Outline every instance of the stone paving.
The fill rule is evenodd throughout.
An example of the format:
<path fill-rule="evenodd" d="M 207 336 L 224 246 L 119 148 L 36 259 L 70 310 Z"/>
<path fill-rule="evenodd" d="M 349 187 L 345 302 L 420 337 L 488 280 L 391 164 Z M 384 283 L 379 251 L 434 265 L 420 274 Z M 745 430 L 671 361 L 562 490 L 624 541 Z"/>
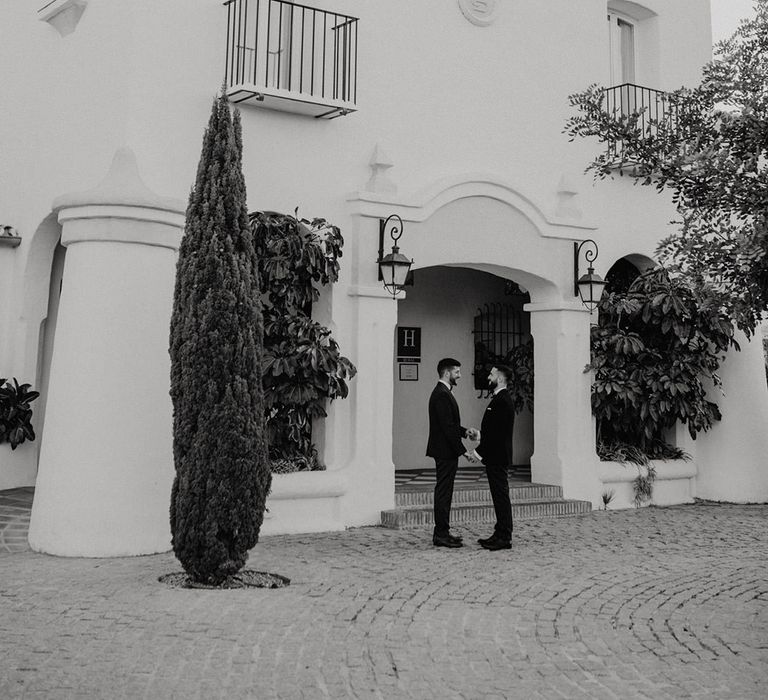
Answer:
<path fill-rule="evenodd" d="M 63 559 L 26 552 L 0 554 L 0 698 L 146 698 L 152 700 L 170 698 L 469 698 L 696 698 L 747 699 L 768 697 L 768 506 L 699 505 L 597 513 L 573 518 L 521 522 L 515 531 L 512 550 L 488 553 L 473 542 L 486 531 L 461 527 L 467 546 L 457 550 L 431 547 L 429 528 L 401 531 L 366 527 L 340 533 L 266 537 L 251 554 L 250 568 L 280 573 L 293 579 L 286 589 L 221 591 L 168 589 L 156 578 L 180 568 L 171 554 L 106 560 Z"/>

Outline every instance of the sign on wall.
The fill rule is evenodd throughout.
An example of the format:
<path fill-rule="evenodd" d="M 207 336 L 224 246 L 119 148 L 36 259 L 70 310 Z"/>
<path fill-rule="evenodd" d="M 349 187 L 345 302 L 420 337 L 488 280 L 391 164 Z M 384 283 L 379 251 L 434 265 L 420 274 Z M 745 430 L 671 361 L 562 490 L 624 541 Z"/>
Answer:
<path fill-rule="evenodd" d="M 397 362 L 411 362 L 418 363 L 421 359 L 421 327 L 413 327 L 397 326 Z"/>

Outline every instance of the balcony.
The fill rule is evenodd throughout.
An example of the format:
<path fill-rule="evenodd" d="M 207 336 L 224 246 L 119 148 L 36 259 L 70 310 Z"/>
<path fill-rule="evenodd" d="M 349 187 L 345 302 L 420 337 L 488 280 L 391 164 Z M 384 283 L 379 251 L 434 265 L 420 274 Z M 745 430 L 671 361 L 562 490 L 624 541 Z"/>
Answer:
<path fill-rule="evenodd" d="M 629 83 L 604 89 L 604 109 L 615 121 L 634 116 L 637 120 L 636 126 L 644 138 L 654 137 L 677 132 L 681 129 L 682 106 L 676 102 L 673 96 L 666 92 Z M 611 155 L 619 156 L 623 150 L 622 142 L 618 141 L 610 146 Z"/>
<path fill-rule="evenodd" d="M 615 119 L 638 113 L 638 127 L 645 133 L 654 133 L 658 124 L 665 123 L 674 128 L 679 121 L 680 107 L 673 101 L 668 93 L 657 90 L 627 83 L 605 89 L 605 109 Z"/>
<path fill-rule="evenodd" d="M 321 119 L 332 119 L 356 111 L 357 86 L 358 18 L 310 7 L 283 0 L 229 0 L 225 3 L 228 15 L 226 59 L 226 78 L 227 94 L 231 102 L 301 114 Z"/>
<path fill-rule="evenodd" d="M 673 134 L 677 136 L 682 128 L 681 119 L 683 107 L 669 93 L 628 83 L 604 89 L 603 108 L 613 120 L 626 120 L 631 117 L 637 120 L 635 126 L 644 141 L 658 138 L 663 139 Z M 608 156 L 630 164 L 634 159 L 625 152 L 624 141 L 618 140 L 610 143 L 608 147 Z"/>

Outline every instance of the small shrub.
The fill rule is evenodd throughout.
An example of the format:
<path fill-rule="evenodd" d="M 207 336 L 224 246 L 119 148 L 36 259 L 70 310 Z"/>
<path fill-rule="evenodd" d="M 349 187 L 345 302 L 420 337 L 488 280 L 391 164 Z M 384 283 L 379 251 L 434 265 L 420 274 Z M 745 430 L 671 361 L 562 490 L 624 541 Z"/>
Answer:
<path fill-rule="evenodd" d="M 19 384 L 15 377 L 12 381 L 0 377 L 0 443 L 9 442 L 12 450 L 27 440 L 33 441 L 36 437 L 31 421 L 33 412 L 29 404 L 39 397 L 39 392 L 31 390 L 31 384 Z"/>
<path fill-rule="evenodd" d="M 645 465 L 645 473 L 643 473 L 642 468 L 638 466 L 638 476 L 633 480 L 634 498 L 635 507 L 639 508 L 642 504 L 651 500 L 652 496 L 653 486 L 656 476 L 656 469 L 650 464 Z"/>
<path fill-rule="evenodd" d="M 658 458 L 654 453 L 662 445 L 664 433 L 678 422 L 685 424 L 694 440 L 699 432 L 709 430 L 721 417 L 719 406 L 708 398 L 707 381 L 720 385 L 718 369 L 726 352 L 732 347 L 738 349 L 731 323 L 721 310 L 708 304 L 681 278 L 672 276 L 663 268 L 655 268 L 639 275 L 625 292 L 610 292 L 601 299 L 599 322 L 591 331 L 591 362 L 585 371 L 595 371 L 592 392 L 592 410 L 597 420 L 598 443 L 633 446 L 640 451 L 631 454 L 630 462 L 641 452 L 649 459 Z"/>

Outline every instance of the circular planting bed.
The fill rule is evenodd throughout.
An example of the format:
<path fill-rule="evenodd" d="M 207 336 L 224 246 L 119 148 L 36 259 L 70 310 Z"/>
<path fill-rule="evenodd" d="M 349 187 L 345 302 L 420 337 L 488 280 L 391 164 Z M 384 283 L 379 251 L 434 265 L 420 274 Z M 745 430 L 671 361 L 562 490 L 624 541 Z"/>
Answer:
<path fill-rule="evenodd" d="M 199 583 L 192 581 L 186 573 L 181 572 L 166 574 L 159 577 L 159 581 L 173 588 L 218 589 L 261 588 L 280 588 L 290 585 L 290 579 L 278 574 L 245 569 L 234 575 L 228 577 L 221 583 L 217 585 Z"/>

